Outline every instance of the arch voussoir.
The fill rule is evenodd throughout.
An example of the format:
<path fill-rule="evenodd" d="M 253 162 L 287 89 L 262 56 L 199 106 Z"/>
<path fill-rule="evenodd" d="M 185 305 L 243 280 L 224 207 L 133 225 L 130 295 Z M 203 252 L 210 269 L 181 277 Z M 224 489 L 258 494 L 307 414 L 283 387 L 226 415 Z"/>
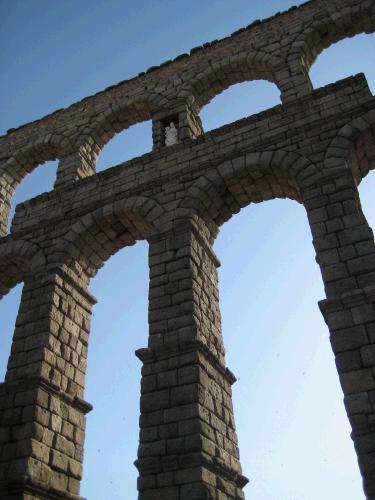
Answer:
<path fill-rule="evenodd" d="M 325 49 L 331 45 L 345 38 L 354 36 L 361 33 L 372 33 L 374 30 L 374 25 L 375 11 L 373 1 L 368 3 L 364 2 L 357 8 L 343 4 L 341 8 L 334 7 L 334 11 L 331 10 L 329 4 L 327 4 L 325 17 L 322 15 L 317 19 L 312 20 L 298 36 L 290 46 L 289 55 L 289 60 L 293 59 L 297 56 L 302 56 L 306 70 L 309 71 L 317 56 Z"/>
<path fill-rule="evenodd" d="M 362 115 L 352 120 L 341 128 L 331 142 L 326 151 L 324 162 L 324 170 L 328 171 L 334 168 L 350 169 L 359 184 L 363 177 L 367 175 L 370 169 L 375 168 L 375 108 Z M 363 139 L 363 145 L 357 144 Z"/>
<path fill-rule="evenodd" d="M 235 213 L 250 203 L 254 203 L 277 197 L 283 198 L 287 197 L 300 201 L 299 189 L 318 174 L 316 167 L 306 158 L 296 153 L 277 150 L 267 150 L 247 153 L 230 160 L 225 161 L 202 175 L 191 185 L 176 211 L 174 217 L 192 216 L 196 214 L 206 220 L 210 220 L 220 225 L 227 220 Z"/>
<path fill-rule="evenodd" d="M 21 148 L 11 153 L 10 157 L 4 162 L 0 168 L 0 202 L 1 206 L 0 215 L 0 235 L 6 236 L 7 232 L 8 220 L 12 197 L 16 189 L 26 176 L 34 170 L 37 166 L 49 161 L 60 159 L 64 156 L 71 146 L 71 142 L 66 136 L 59 134 L 49 134 L 29 141 L 28 145 Z"/>
<path fill-rule="evenodd" d="M 96 160 L 104 146 L 117 134 L 135 124 L 151 119 L 154 112 L 163 104 L 158 102 L 159 94 L 144 91 L 138 98 L 131 98 L 125 97 L 114 102 L 106 109 L 102 111 L 98 111 L 91 121 L 89 125 L 85 125 L 80 131 L 75 140 L 75 147 L 83 150 L 90 164 L 92 172 L 95 172 L 95 166 Z"/>
<path fill-rule="evenodd" d="M 159 221 L 165 214 L 164 209 L 156 202 L 148 198 L 139 196 L 113 202 L 97 209 L 93 212 L 79 218 L 57 244 L 55 253 L 61 259 L 62 254 L 64 263 L 77 260 L 89 276 L 93 276 L 109 257 L 123 247 L 134 244 L 137 240 L 144 239 L 157 227 Z"/>
<path fill-rule="evenodd" d="M 20 239 L 15 240 L 11 239 L 7 239 L 0 246 L 0 298 L 7 294 L 15 285 L 23 281 L 29 273 L 45 266 L 47 261 L 43 252 L 38 246 L 28 241 Z"/>
<path fill-rule="evenodd" d="M 261 50 L 253 50 L 243 50 L 238 53 L 222 57 L 218 61 L 208 62 L 201 68 L 190 70 L 184 77 L 185 84 L 180 87 L 179 96 L 186 95 L 193 95 L 200 108 L 204 106 L 214 97 L 232 85 L 246 81 L 257 80 L 261 79 L 269 81 L 279 86 L 279 84 L 276 74 L 281 68 L 286 66 L 286 63 L 278 56 L 270 54 Z"/>

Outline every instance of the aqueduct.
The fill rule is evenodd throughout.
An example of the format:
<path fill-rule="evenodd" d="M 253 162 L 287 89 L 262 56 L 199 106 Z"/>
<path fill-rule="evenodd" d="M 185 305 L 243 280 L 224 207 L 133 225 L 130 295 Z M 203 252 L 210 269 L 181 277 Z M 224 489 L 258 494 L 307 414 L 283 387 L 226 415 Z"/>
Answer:
<path fill-rule="evenodd" d="M 138 488 L 140 500 L 231 500 L 244 498 L 243 488 L 247 481 L 241 470 L 231 399 L 231 386 L 235 379 L 225 363 L 218 297 L 217 260 L 212 248 L 219 227 L 244 206 L 278 197 L 292 198 L 305 206 L 326 293 L 319 305 L 328 327 L 367 500 L 375 499 L 375 251 L 372 231 L 362 213 L 357 186 L 375 164 L 375 101 L 362 74 L 313 90 L 308 71 L 320 51 L 344 37 L 375 30 L 375 0 L 312 0 L 299 7 L 252 24 L 225 38 L 208 43 L 146 72 L 0 137 L 0 292 L 3 297 L 19 281 L 24 284 L 5 381 L 0 386 L 0 497 L 11 499 L 79 499 L 86 413 L 92 408 L 84 399 L 84 384 L 91 311 L 96 299 L 89 293 L 89 282 L 105 261 L 118 250 L 141 239 L 148 240 L 150 274 L 148 346 L 136 352 L 142 363 L 140 441 L 136 465 L 139 472 Z M 263 78 L 277 84 L 283 104 L 205 134 L 199 115 L 202 106 L 233 83 Z M 138 122 L 151 119 L 153 124 L 153 152 L 95 174 L 95 160 L 106 143 L 117 133 Z M 54 190 L 18 205 L 8 235 L 7 222 L 12 193 L 25 176 L 44 161 L 59 160 Z M 165 145 L 172 122 L 178 135 Z"/>

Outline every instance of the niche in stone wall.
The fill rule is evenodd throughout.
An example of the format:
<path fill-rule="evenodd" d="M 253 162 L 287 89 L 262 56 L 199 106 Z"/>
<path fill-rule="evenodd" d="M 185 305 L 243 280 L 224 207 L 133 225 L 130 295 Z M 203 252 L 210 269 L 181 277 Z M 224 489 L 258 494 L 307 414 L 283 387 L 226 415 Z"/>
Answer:
<path fill-rule="evenodd" d="M 101 171 L 147 153 L 151 152 L 152 148 L 152 120 L 138 123 L 115 135 L 104 147 L 97 160 L 96 167 L 96 171 Z"/>
<path fill-rule="evenodd" d="M 317 58 L 310 70 L 310 78 L 313 84 L 314 88 L 318 88 L 358 73 L 364 73 L 366 77 L 371 91 L 375 95 L 375 34 L 361 34 L 352 38 L 348 38 L 340 41 L 332 45 L 323 51 Z"/>
<path fill-rule="evenodd" d="M 245 117 L 253 115 L 277 105 L 281 103 L 280 96 L 280 92 L 276 85 L 265 80 L 256 80 L 234 84 L 213 98 L 210 103 L 204 106 L 200 114 L 202 120 L 203 128 L 205 132 L 222 126 Z"/>

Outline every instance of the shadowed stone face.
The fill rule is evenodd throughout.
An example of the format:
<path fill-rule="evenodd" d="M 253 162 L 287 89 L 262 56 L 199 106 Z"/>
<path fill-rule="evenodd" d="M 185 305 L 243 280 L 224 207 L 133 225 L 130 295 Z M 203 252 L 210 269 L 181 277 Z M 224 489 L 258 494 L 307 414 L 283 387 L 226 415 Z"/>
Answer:
<path fill-rule="evenodd" d="M 368 0 L 314 0 L 262 22 L 257 22 L 222 40 L 212 42 L 172 61 L 35 122 L 23 126 L 0 138 L 0 293 L 3 297 L 17 282 L 25 282 L 5 382 L 0 385 L 0 497 L 16 499 L 79 499 L 86 413 L 93 408 L 83 399 L 91 313 L 95 300 L 89 291 L 89 281 L 108 258 L 121 248 L 147 238 L 149 245 L 150 288 L 149 295 L 149 343 L 136 353 L 142 362 L 140 438 L 137 463 L 139 500 L 243 500 L 246 480 L 241 471 L 230 389 L 236 378 L 226 366 L 220 316 L 217 269 L 220 264 L 212 249 L 219 227 L 244 206 L 278 197 L 288 197 L 304 204 L 327 296 L 319 304 L 329 331 L 367 500 L 375 500 L 375 309 L 375 251 L 373 234 L 361 210 L 357 185 L 375 164 L 375 101 L 362 74 L 314 91 L 307 74 L 318 53 L 341 38 L 365 31 L 375 31 L 375 5 Z M 202 105 L 236 82 L 264 78 L 277 84 L 284 104 L 204 134 L 199 114 Z M 117 132 L 146 119 L 153 119 L 153 152 L 96 175 L 95 162 L 100 151 Z M 59 159 L 55 189 L 18 206 L 9 235 L 5 232 L 12 193 L 26 174 L 46 160 Z"/>

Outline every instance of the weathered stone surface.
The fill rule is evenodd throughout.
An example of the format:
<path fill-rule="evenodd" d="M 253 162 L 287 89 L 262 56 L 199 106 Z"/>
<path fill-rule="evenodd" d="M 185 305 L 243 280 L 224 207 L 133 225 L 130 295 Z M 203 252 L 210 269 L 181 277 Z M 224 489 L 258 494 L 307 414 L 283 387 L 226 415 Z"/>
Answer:
<path fill-rule="evenodd" d="M 83 399 L 91 310 L 95 301 L 88 289 L 89 281 L 108 258 L 123 247 L 145 238 L 149 241 L 149 346 L 136 352 L 142 363 L 140 438 L 137 465 L 139 472 L 138 488 L 140 500 L 241 500 L 247 479 L 242 475 L 231 397 L 232 373 L 226 368 L 220 317 L 217 269 L 220 263 L 211 248 L 220 226 L 247 204 L 285 196 L 305 205 L 327 297 L 319 303 L 327 323 L 367 498 L 375 499 L 375 249 L 373 235 L 362 212 L 357 189 L 358 182 L 375 166 L 375 101 L 362 74 L 313 91 L 307 71 L 321 50 L 339 39 L 375 28 L 375 4 L 367 0 L 314 0 L 262 22 L 256 22 L 226 38 L 202 45 L 186 54 L 37 121 L 13 130 L 0 139 L 0 297 L 18 282 L 25 282 L 5 382 L 0 385 L 0 497 L 18 499 L 51 498 L 78 499 L 82 470 L 85 415 L 92 407 Z M 265 78 L 279 87 L 283 104 L 205 134 L 198 112 L 210 99 L 236 82 Z M 153 119 L 153 152 L 97 174 L 94 163 L 102 148 L 117 132 L 145 119 Z M 55 189 L 17 206 L 9 235 L 6 229 L 11 197 L 19 182 L 35 167 L 49 159 L 59 159 Z M 167 129 L 174 122 L 173 141 Z"/>

